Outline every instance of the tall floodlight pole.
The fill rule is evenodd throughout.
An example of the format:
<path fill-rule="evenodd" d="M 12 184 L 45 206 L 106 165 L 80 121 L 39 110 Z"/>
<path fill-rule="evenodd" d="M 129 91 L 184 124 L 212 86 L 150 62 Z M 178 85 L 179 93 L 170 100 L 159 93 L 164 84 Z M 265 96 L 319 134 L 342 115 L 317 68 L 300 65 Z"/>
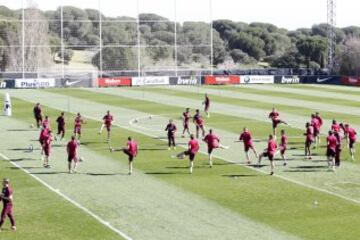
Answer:
<path fill-rule="evenodd" d="M 335 64 L 335 58 L 336 38 L 336 32 L 335 34 L 336 26 L 336 4 L 335 0 L 327 0 L 327 22 L 328 26 L 327 33 L 327 66 L 330 72 L 333 72 Z"/>

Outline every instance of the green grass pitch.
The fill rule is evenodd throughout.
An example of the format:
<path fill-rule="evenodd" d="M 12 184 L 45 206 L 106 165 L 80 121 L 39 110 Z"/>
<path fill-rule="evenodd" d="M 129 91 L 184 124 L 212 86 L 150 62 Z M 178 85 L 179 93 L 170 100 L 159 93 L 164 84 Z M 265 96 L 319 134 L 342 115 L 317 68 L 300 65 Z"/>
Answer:
<path fill-rule="evenodd" d="M 322 136 L 322 144 L 314 152 L 313 161 L 303 159 L 303 140 L 304 125 L 312 112 L 319 111 L 325 119 L 324 134 L 329 127 L 330 121 L 335 118 L 342 122 L 348 122 L 360 132 L 359 112 L 355 109 L 360 105 L 359 89 L 341 87 L 293 86 L 254 86 L 194 87 L 165 87 L 90 89 L 8 90 L 12 98 L 13 112 L 12 118 L 2 117 L 0 153 L 9 158 L 0 161 L 0 177 L 10 177 L 14 190 L 14 208 L 18 231 L 11 232 L 8 221 L 0 235 L 0 239 L 202 239 L 360 239 L 360 207 L 360 158 L 356 155 L 356 161 L 351 161 L 346 146 L 343 147 L 342 166 L 334 173 L 328 171 L 324 152 L 325 135 Z M 211 117 L 205 119 L 207 128 L 213 128 L 225 144 L 231 147 L 227 150 L 216 150 L 213 168 L 209 169 L 204 144 L 196 158 L 194 173 L 190 175 L 188 171 L 188 161 L 170 158 L 186 147 L 187 138 L 183 139 L 177 134 L 178 149 L 167 151 L 165 126 L 169 118 L 175 119 L 180 133 L 182 127 L 179 118 L 185 107 L 200 108 L 204 92 L 209 93 L 212 100 Z M 66 141 L 53 141 L 52 169 L 42 168 L 38 141 L 39 131 L 29 127 L 33 123 L 32 110 L 35 102 L 41 102 L 45 114 L 50 116 L 52 128 L 56 129 L 55 120 L 61 110 L 66 112 L 66 140 L 72 135 L 74 115 L 80 111 L 85 118 L 80 153 L 85 159 L 77 174 L 68 174 L 65 149 Z M 275 176 L 269 176 L 269 162 L 264 158 L 262 168 L 246 166 L 242 143 L 235 143 L 243 127 L 248 127 L 256 138 L 255 145 L 259 151 L 263 150 L 272 127 L 266 115 L 273 106 L 277 107 L 281 115 L 291 125 L 278 127 L 287 131 L 291 148 L 288 152 L 289 165 L 283 168 L 281 160 L 277 158 Z M 98 135 L 102 117 L 109 108 L 115 119 L 110 145 L 116 148 L 124 146 L 129 135 L 139 143 L 139 155 L 134 162 L 135 173 L 127 176 L 127 159 L 120 151 L 110 152 L 106 140 L 105 131 Z M 38 179 L 57 191 L 52 191 L 34 178 Z M 34 152 L 28 151 L 29 144 L 34 146 Z M 269 102 L 269 98 L 277 99 L 277 103 Z M 0 91 L 1 98 L 6 92 Z M 252 156 L 253 164 L 257 160 Z"/>

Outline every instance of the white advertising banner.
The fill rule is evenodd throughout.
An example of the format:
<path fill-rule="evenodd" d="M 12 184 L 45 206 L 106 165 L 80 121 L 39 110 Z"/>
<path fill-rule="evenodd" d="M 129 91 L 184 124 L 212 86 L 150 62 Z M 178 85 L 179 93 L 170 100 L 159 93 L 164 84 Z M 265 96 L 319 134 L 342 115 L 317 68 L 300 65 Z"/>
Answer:
<path fill-rule="evenodd" d="M 15 79 L 15 88 L 48 88 L 55 87 L 55 79 L 53 78 L 36 78 L 34 79 Z"/>
<path fill-rule="evenodd" d="M 132 77 L 132 86 L 136 86 L 153 85 L 169 85 L 169 76 L 152 76 L 150 77 Z"/>
<path fill-rule="evenodd" d="M 247 75 L 245 76 L 241 76 L 241 83 L 250 84 L 274 84 L 274 76 L 266 75 Z"/>

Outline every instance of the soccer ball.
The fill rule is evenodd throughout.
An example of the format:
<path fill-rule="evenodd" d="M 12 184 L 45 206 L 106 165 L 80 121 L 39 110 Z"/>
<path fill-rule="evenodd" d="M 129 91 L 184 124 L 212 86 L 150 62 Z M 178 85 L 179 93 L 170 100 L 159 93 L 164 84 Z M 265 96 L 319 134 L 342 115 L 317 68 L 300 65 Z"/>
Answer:
<path fill-rule="evenodd" d="M 30 128 L 34 128 L 34 124 L 30 124 Z"/>
<path fill-rule="evenodd" d="M 153 116 L 151 115 L 150 114 L 149 119 L 152 119 Z"/>
<path fill-rule="evenodd" d="M 31 143 L 29 146 L 29 151 L 32 152 L 33 152 L 33 145 Z"/>
<path fill-rule="evenodd" d="M 82 155 L 79 159 L 80 162 L 84 162 L 84 160 L 85 160 L 83 156 Z"/>
<path fill-rule="evenodd" d="M 137 123 L 138 121 L 137 117 L 134 121 L 134 123 Z"/>

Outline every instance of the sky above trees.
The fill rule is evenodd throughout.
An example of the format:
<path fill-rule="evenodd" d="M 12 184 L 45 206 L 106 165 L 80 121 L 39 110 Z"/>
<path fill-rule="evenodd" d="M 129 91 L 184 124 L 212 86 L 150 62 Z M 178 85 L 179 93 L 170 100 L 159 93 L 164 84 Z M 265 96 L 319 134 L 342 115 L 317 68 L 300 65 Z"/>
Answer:
<path fill-rule="evenodd" d="M 212 10 L 210 12 L 210 0 L 138 0 L 139 4 L 139 11 L 142 13 L 154 13 L 168 18 L 172 20 L 176 19 L 181 22 L 186 21 L 202 21 L 209 22 L 211 18 L 216 19 L 229 19 L 235 21 L 240 21 L 248 23 L 253 22 L 262 22 L 271 23 L 290 30 L 305 27 L 309 28 L 314 24 L 322 23 L 326 22 L 326 0 L 275 0 L 271 1 L 263 0 L 253 0 L 249 1 L 241 0 L 211 0 Z M 15 9 L 21 8 L 22 4 L 35 3 L 41 10 L 55 10 L 60 4 L 69 5 L 81 8 L 91 8 L 98 9 L 100 7 L 103 14 L 114 17 L 117 16 L 131 16 L 135 17 L 137 14 L 137 0 L 101 0 L 100 5 L 98 0 L 4 0 L 0 0 L 0 5 L 4 5 L 10 8 Z M 360 26 L 360 17 L 358 17 L 358 9 L 360 9 L 360 1 L 348 0 L 337 1 L 337 26 L 341 27 L 352 26 Z"/>

